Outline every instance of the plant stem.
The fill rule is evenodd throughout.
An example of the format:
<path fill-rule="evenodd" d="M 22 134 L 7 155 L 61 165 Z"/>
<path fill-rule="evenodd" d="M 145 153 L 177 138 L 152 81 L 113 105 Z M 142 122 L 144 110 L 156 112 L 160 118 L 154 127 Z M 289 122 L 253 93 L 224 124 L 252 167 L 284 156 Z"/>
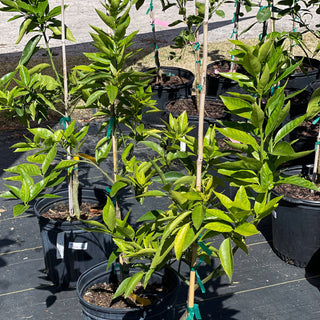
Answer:
<path fill-rule="evenodd" d="M 235 33 L 235 40 L 238 40 L 239 22 L 240 9 L 241 5 L 240 0 L 236 0 L 236 8 L 234 16 L 234 21 L 233 32 L 233 36 Z M 232 55 L 232 62 L 231 60 L 230 70 L 231 72 L 235 71 L 235 67 L 236 65 L 234 62 L 234 58 Z M 236 46 L 234 43 L 233 47 L 233 51 L 236 47 Z"/>

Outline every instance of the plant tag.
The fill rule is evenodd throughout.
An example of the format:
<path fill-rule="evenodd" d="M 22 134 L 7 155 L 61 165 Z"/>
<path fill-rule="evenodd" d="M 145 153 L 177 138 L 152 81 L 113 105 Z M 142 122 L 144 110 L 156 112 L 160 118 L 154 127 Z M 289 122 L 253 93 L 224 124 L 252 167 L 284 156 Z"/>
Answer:
<path fill-rule="evenodd" d="M 56 254 L 56 258 L 59 259 L 63 259 L 64 257 L 64 234 L 62 231 L 60 234 L 59 232 L 57 236 L 56 249 L 57 247 Z"/>
<path fill-rule="evenodd" d="M 87 250 L 88 245 L 87 242 L 82 243 L 76 242 L 69 242 L 68 247 L 69 249 L 78 250 Z"/>
<path fill-rule="evenodd" d="M 277 215 L 276 211 L 272 211 L 272 216 L 273 214 L 274 219 L 277 219 Z"/>
<path fill-rule="evenodd" d="M 186 143 L 184 142 L 180 142 L 180 151 L 185 152 L 186 150 Z"/>

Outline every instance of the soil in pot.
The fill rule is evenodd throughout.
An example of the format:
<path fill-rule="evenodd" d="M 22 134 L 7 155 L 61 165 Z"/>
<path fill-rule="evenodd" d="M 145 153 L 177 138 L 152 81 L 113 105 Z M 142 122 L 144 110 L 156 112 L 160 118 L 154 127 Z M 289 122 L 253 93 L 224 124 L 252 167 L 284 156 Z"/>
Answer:
<path fill-rule="evenodd" d="M 187 111 L 188 119 L 190 116 L 194 116 L 198 117 L 199 113 L 197 108 L 196 97 L 192 96 L 191 98 L 185 99 L 181 99 L 169 102 L 166 107 L 167 111 L 175 115 L 180 115 L 183 111 Z M 204 114 L 205 118 L 216 119 L 224 119 L 228 118 L 227 110 L 221 100 L 215 99 L 205 99 L 205 108 Z"/>
<path fill-rule="evenodd" d="M 94 285 L 85 292 L 83 296 L 84 300 L 93 305 L 105 308 L 113 308 L 117 309 L 130 308 L 136 308 L 149 305 L 157 301 L 156 296 L 160 296 L 165 294 L 170 291 L 169 288 L 165 287 L 160 283 L 156 283 L 149 285 L 144 290 L 142 283 L 138 283 L 138 284 L 132 295 L 126 299 L 122 296 L 117 298 L 113 300 L 112 298 L 119 284 L 115 282 L 111 283 L 102 282 L 104 283 L 98 283 Z"/>
<path fill-rule="evenodd" d="M 142 319 L 157 320 L 172 320 L 176 319 L 175 314 L 175 305 L 179 291 L 179 280 L 176 274 L 172 270 L 168 269 L 154 272 L 151 277 L 146 291 L 142 288 L 137 289 L 136 295 L 150 300 L 149 305 L 142 305 L 141 301 L 135 302 L 131 300 L 116 299 L 109 307 L 106 305 L 110 304 L 111 297 L 103 298 L 102 301 L 96 301 L 101 298 L 92 298 L 91 294 L 96 295 L 95 291 L 109 291 L 108 295 L 114 292 L 114 288 L 106 284 L 117 284 L 120 277 L 120 269 L 115 265 L 107 271 L 107 263 L 103 262 L 89 269 L 80 276 L 77 285 L 77 293 L 81 306 L 84 320 L 138 320 Z M 140 269 L 129 268 L 131 275 Z M 145 304 L 146 300 L 142 300 Z M 105 292 L 100 293 L 104 295 Z"/>

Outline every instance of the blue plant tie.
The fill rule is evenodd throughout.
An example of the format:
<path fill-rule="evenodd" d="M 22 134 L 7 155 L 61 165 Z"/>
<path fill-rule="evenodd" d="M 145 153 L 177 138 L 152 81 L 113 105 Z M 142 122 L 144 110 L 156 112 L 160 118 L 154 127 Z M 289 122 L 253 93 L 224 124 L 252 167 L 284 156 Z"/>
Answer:
<path fill-rule="evenodd" d="M 201 67 L 201 60 L 198 60 L 195 62 L 200 64 Z"/>
<path fill-rule="evenodd" d="M 106 136 L 108 140 L 109 139 L 111 135 L 112 129 L 114 125 L 115 119 L 114 117 L 111 117 L 108 124 L 107 132 Z"/>
<path fill-rule="evenodd" d="M 320 145 L 320 141 L 316 141 L 315 146 L 315 151 L 317 151 L 317 146 Z"/>
<path fill-rule="evenodd" d="M 151 0 L 150 3 L 150 5 L 146 13 L 147 15 L 151 12 L 149 11 L 153 11 L 153 0 Z"/>
<path fill-rule="evenodd" d="M 194 316 L 197 320 L 201 320 L 202 319 L 201 316 L 199 308 L 199 305 L 198 304 L 194 304 L 194 307 L 190 308 L 191 307 L 187 307 L 188 315 L 187 320 L 193 320 L 194 318 Z"/>
<path fill-rule="evenodd" d="M 238 31 L 234 29 L 233 28 L 232 33 L 230 37 L 232 39 L 234 35 L 238 33 Z"/>
<path fill-rule="evenodd" d="M 203 241 L 198 241 L 198 244 L 204 252 L 210 256 L 212 255 L 212 252 L 206 245 Z"/>
<path fill-rule="evenodd" d="M 191 270 L 191 271 L 195 272 L 197 281 L 201 290 L 202 293 L 205 293 L 206 291 L 204 286 L 199 275 L 197 270 L 202 262 L 203 262 L 204 258 L 203 256 L 201 257 L 200 257 L 199 261 L 196 267 L 192 267 Z"/>
<path fill-rule="evenodd" d="M 67 123 L 70 123 L 71 120 L 70 117 L 62 117 L 60 120 L 60 125 L 63 125 L 64 129 L 65 131 L 67 127 Z"/>
<path fill-rule="evenodd" d="M 311 123 L 314 125 L 318 123 L 320 119 L 320 117 L 318 117 Z"/>
<path fill-rule="evenodd" d="M 195 42 L 192 47 L 195 51 L 198 51 L 200 47 L 200 43 L 199 42 Z"/>
<path fill-rule="evenodd" d="M 168 76 L 175 76 L 175 74 L 174 74 L 170 72 L 169 71 Z"/>
<path fill-rule="evenodd" d="M 199 92 L 201 92 L 202 88 L 200 84 L 196 86 L 198 87 L 197 88 Z"/>

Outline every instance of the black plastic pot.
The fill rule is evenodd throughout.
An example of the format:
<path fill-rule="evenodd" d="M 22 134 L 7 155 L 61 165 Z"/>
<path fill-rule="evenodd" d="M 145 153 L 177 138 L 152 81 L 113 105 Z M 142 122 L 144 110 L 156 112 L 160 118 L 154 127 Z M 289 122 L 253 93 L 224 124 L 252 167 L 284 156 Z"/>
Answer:
<path fill-rule="evenodd" d="M 306 75 L 304 72 L 296 72 L 289 77 L 288 82 L 286 88 L 288 90 L 295 90 L 293 91 L 301 90 L 305 88 L 311 84 L 313 82 L 320 78 L 320 61 L 316 59 L 304 57 L 303 64 L 309 65 L 315 69 L 309 71 L 308 70 Z M 297 56 L 294 60 L 298 61 L 303 58 L 301 56 Z"/>
<path fill-rule="evenodd" d="M 182 78 L 188 79 L 188 81 L 177 85 L 164 86 L 158 85 L 152 85 L 152 91 L 154 94 L 152 98 L 157 101 L 157 106 L 159 110 L 164 110 L 167 103 L 171 100 L 182 98 L 186 98 L 190 96 L 192 92 L 192 88 L 194 80 L 194 74 L 190 71 L 182 68 L 174 67 L 168 67 L 164 66 L 160 68 L 163 74 L 170 76 L 173 75 L 178 76 Z M 164 112 L 159 112 L 155 113 L 145 114 L 143 118 L 144 123 L 157 124 L 162 124 L 161 120 L 160 120 L 163 116 Z"/>
<path fill-rule="evenodd" d="M 103 233 L 99 233 L 89 232 L 81 229 L 89 226 L 78 221 L 68 222 L 60 222 L 47 219 L 40 215 L 59 202 L 67 203 L 68 195 L 67 189 L 54 193 L 62 198 L 48 198 L 42 199 L 36 202 L 34 208 L 39 223 L 41 236 L 43 244 L 44 258 L 47 276 L 54 284 L 72 287 L 74 287 L 81 273 L 94 265 L 107 259 L 113 248 L 111 237 Z M 82 189 L 79 194 L 80 196 L 80 202 L 87 202 L 104 205 L 108 196 L 102 189 Z M 101 217 L 99 220 L 103 222 Z"/>
<path fill-rule="evenodd" d="M 320 261 L 320 201 L 303 200 L 285 196 L 281 200 L 278 206 L 272 215 L 272 229 L 273 247 L 278 256 L 283 260 L 298 267 L 309 267 L 310 269 L 317 268 L 319 271 Z M 312 165 L 306 166 L 297 166 L 291 167 L 286 170 L 286 174 L 291 175 L 301 174 L 306 175 L 310 175 L 312 171 Z M 274 195 L 279 196 L 275 192 Z"/>
<path fill-rule="evenodd" d="M 227 91 L 233 92 L 244 93 L 244 91 L 238 84 L 238 82 L 223 77 L 218 75 L 216 76 L 211 76 L 213 75 L 207 73 L 206 78 L 206 95 L 215 97 L 219 97 L 221 95 L 225 95 Z M 217 64 L 220 61 L 216 61 L 211 63 L 207 66 L 207 69 L 211 68 L 212 66 Z M 228 72 L 229 70 L 225 71 Z"/>
<path fill-rule="evenodd" d="M 81 306 L 84 320 L 142 320 L 175 320 L 175 307 L 174 307 L 178 294 L 179 280 L 175 273 L 171 270 L 167 270 L 163 273 L 157 272 L 152 276 L 150 281 L 154 283 L 164 283 L 168 284 L 171 290 L 167 293 L 162 295 L 157 294 L 157 301 L 149 306 L 137 308 L 118 309 L 116 308 L 105 308 L 93 305 L 84 300 L 83 297 L 84 293 L 92 286 L 98 283 L 105 282 L 109 283 L 111 277 L 114 277 L 112 270 L 106 271 L 107 263 L 100 263 L 83 273 L 79 278 L 77 285 L 77 293 Z M 119 270 L 117 270 L 118 274 L 119 277 Z"/>

